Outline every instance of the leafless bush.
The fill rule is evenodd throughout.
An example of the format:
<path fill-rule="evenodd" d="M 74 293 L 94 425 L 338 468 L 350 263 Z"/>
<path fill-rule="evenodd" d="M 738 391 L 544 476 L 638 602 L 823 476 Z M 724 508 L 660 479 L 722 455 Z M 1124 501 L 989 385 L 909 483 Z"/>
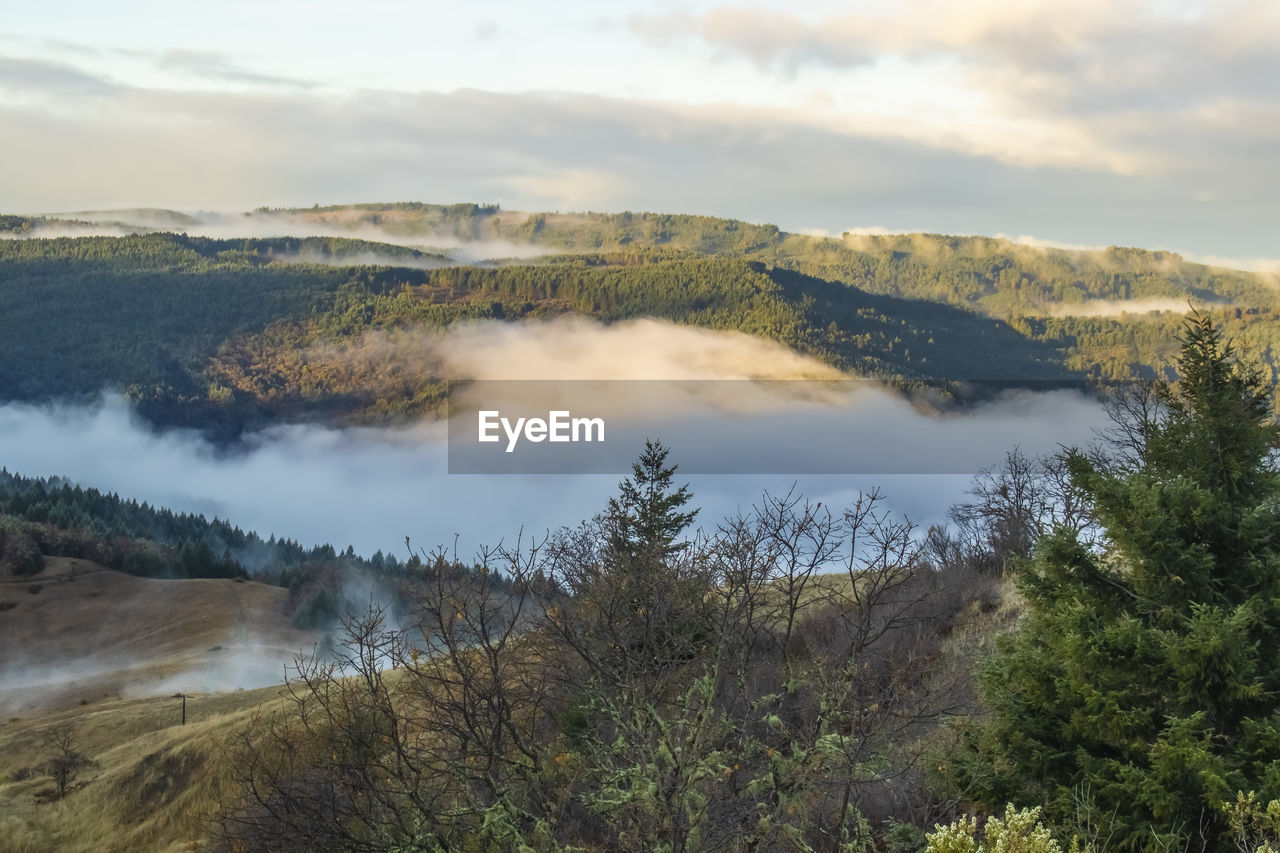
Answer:
<path fill-rule="evenodd" d="M 240 798 L 223 810 L 222 845 L 235 850 L 562 849 L 569 845 L 628 850 L 703 850 L 836 849 L 870 838 L 867 816 L 929 818 L 920 765 L 937 741 L 939 720 L 965 707 L 960 675 L 934 667 L 944 636 L 967 600 L 959 569 L 939 570 L 914 528 L 887 513 L 877 493 L 836 511 L 789 494 L 764 497 L 756 507 L 681 548 L 620 561 L 606 550 L 607 532 L 600 520 L 533 542 L 523 540 L 482 553 L 478 574 L 436 572 L 410 626 L 391 626 L 377 609 L 348 623 L 336 658 L 300 660 L 286 708 L 262 715 L 231 748 Z"/>
<path fill-rule="evenodd" d="M 44 735 L 44 750 L 47 757 L 42 767 L 45 773 L 53 779 L 57 799 L 63 799 L 72 788 L 81 770 L 94 764 L 93 760 L 79 751 L 75 729 L 68 723 L 53 725 Z"/>

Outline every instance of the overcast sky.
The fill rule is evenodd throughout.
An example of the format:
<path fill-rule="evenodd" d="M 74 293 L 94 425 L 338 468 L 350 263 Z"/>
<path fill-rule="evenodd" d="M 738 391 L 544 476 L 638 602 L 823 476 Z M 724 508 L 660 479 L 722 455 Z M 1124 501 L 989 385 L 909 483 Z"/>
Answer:
<path fill-rule="evenodd" d="M 870 228 L 1018 235 L 1082 245 L 1141 245 L 1245 264 L 1280 255 L 1274 241 L 1280 217 L 1280 5 L 1272 0 L 1203 3 L 1114 0 L 940 0 L 723 4 L 692 2 L 433 3 L 390 0 L 225 0 L 219 3 L 71 2 L 6 4 L 0 36 L 0 211 L 37 212 L 140 205 L 209 210 L 374 200 L 486 201 L 517 209 L 691 211 L 773 222 L 789 230 Z"/>

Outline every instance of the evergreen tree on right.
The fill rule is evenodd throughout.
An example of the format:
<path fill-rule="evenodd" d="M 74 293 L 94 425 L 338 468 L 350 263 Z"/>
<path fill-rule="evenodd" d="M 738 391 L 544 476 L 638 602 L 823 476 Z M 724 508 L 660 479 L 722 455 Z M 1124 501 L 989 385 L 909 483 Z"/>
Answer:
<path fill-rule="evenodd" d="M 1162 407 L 1136 434 L 1143 436 L 1129 462 L 1100 463 L 1076 451 L 1068 455 L 1072 481 L 1090 504 L 1105 544 L 1091 549 L 1065 530 L 1045 538 L 1018 574 L 1027 612 L 982 672 L 981 692 L 988 714 L 954 764 L 957 779 L 979 802 L 996 811 L 1007 802 L 1045 806 L 1045 815 L 1067 829 L 1083 829 L 1108 851 L 1231 850 L 1223 806 L 1235 801 L 1237 790 L 1256 791 L 1264 801 L 1280 797 L 1280 482 L 1272 454 L 1280 437 L 1272 420 L 1268 390 L 1259 372 L 1244 365 L 1206 317 L 1189 318 L 1179 363 L 1181 380 L 1160 392 Z"/>

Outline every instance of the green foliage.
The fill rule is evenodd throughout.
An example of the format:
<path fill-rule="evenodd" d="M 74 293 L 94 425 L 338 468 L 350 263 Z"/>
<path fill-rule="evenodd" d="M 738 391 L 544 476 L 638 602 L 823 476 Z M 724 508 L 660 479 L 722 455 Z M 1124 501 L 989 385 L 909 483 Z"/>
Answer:
<path fill-rule="evenodd" d="M 1222 850 L 1227 832 L 1221 810 L 1234 790 L 1251 789 L 1268 798 L 1280 795 L 1280 719 L 1273 702 L 1280 688 L 1280 486 L 1271 458 L 1278 434 L 1269 417 L 1269 392 L 1257 371 L 1241 363 L 1206 317 L 1189 322 L 1180 363 L 1184 381 L 1164 394 L 1165 411 L 1140 427 L 1145 436 L 1134 463 L 1101 465 L 1076 452 L 1069 461 L 1073 483 L 1086 498 L 1107 539 L 1105 551 L 1090 550 L 1065 530 L 1043 541 L 1019 580 L 1029 613 L 982 676 L 982 689 L 991 717 L 955 774 L 982 803 L 1044 803 L 1047 817 L 1063 825 L 1086 820 L 1119 850 L 1154 850 L 1191 843 Z"/>
<path fill-rule="evenodd" d="M 694 521 L 699 510 L 683 511 L 691 498 L 687 484 L 678 488 L 672 488 L 672 479 L 677 466 L 665 464 L 669 450 L 658 442 L 646 440 L 645 449 L 633 466 L 633 476 L 620 483 L 618 497 L 610 499 L 608 506 L 609 554 L 615 559 L 642 559 L 661 561 L 687 546 L 674 540 Z"/>
<path fill-rule="evenodd" d="M 17 520 L 0 516 L 0 570 L 6 570 L 17 576 L 37 574 L 43 567 L 43 555 L 37 543 Z"/>
<path fill-rule="evenodd" d="M 1238 792 L 1235 802 L 1223 804 L 1235 848 L 1242 853 L 1276 853 L 1280 848 L 1280 800 L 1274 799 L 1263 805 L 1254 792 L 1247 793 Z"/>
<path fill-rule="evenodd" d="M 1009 803 L 1003 818 L 989 817 L 980 833 L 974 816 L 967 816 L 947 826 L 938 826 L 928 835 L 925 853 L 1062 853 L 1062 847 L 1052 836 L 1051 832 L 1040 823 L 1040 807 L 1019 810 Z"/>

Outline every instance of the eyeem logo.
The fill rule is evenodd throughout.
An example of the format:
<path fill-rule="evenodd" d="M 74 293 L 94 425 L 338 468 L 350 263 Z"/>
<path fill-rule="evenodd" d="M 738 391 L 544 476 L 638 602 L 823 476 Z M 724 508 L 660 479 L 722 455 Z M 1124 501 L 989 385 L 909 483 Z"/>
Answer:
<path fill-rule="evenodd" d="M 499 429 L 506 434 L 507 444 L 505 452 L 512 453 L 521 437 L 531 442 L 603 442 L 605 425 L 603 418 L 575 418 L 566 410 L 549 411 L 547 420 L 540 418 L 519 418 L 513 423 L 495 410 L 480 410 L 478 414 L 478 441 L 484 443 L 500 442 Z"/>

